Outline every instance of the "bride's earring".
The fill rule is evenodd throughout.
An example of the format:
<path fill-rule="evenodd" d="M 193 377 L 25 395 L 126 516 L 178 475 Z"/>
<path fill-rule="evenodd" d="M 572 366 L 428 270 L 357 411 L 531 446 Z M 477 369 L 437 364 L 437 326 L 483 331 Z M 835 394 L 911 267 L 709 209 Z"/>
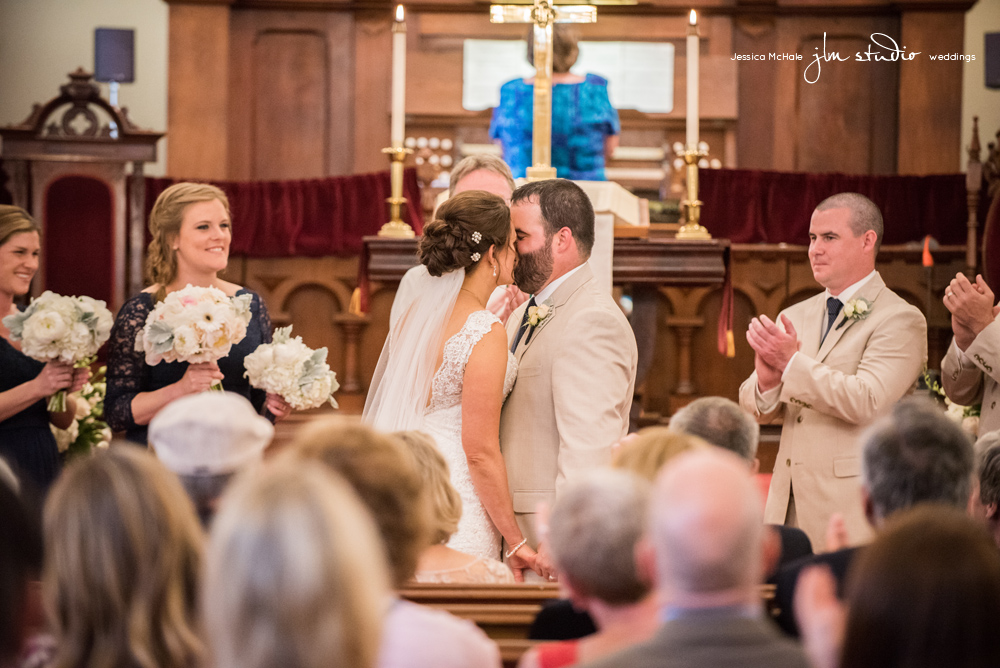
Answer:
<path fill-rule="evenodd" d="M 496 277 L 497 275 L 497 266 L 494 264 L 492 265 L 493 269 L 493 277 Z"/>

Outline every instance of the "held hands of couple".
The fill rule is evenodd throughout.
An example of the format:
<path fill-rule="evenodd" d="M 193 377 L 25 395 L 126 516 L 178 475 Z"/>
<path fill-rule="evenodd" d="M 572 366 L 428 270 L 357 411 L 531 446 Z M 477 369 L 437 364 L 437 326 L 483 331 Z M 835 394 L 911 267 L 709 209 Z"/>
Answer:
<path fill-rule="evenodd" d="M 758 386 L 761 391 L 769 390 L 781 383 L 781 377 L 790 360 L 801 345 L 797 338 L 797 332 L 789 319 L 785 315 L 780 316 L 781 324 L 773 321 L 764 315 L 752 319 L 746 335 L 748 343 L 755 352 L 755 367 L 758 377 Z"/>
<path fill-rule="evenodd" d="M 986 328 L 1000 313 L 1000 305 L 994 306 L 995 296 L 981 275 L 977 275 L 974 285 L 963 273 L 959 273 L 951 281 L 946 289 L 943 303 L 952 315 L 952 324 L 957 346 L 964 352 L 982 330 Z"/>

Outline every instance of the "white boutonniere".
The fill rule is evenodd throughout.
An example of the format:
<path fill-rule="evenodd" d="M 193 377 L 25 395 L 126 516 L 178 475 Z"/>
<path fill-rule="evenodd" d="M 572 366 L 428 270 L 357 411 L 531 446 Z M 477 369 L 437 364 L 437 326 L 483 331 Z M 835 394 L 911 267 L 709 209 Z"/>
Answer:
<path fill-rule="evenodd" d="M 550 300 L 547 300 L 540 305 L 529 307 L 527 311 L 528 318 L 527 323 L 530 329 L 528 333 L 528 340 L 530 341 L 531 336 L 535 330 L 550 319 L 554 313 L 554 308 Z"/>
<path fill-rule="evenodd" d="M 845 303 L 843 309 L 844 318 L 837 327 L 838 330 L 850 320 L 862 320 L 866 318 L 870 315 L 873 305 L 869 300 L 862 298 L 856 298 Z"/>

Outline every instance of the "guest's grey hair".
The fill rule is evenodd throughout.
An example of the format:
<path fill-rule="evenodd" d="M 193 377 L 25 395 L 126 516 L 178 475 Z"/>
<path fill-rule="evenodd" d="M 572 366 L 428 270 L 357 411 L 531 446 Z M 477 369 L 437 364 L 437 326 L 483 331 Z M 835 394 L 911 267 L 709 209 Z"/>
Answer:
<path fill-rule="evenodd" d="M 964 509 L 970 497 L 973 466 L 973 446 L 968 436 L 938 408 L 926 400 L 908 399 L 897 404 L 890 414 L 877 421 L 862 437 L 862 474 L 876 520 L 881 521 L 898 511 L 907 509 L 923 502 L 936 502 Z"/>
<path fill-rule="evenodd" d="M 994 503 L 1000 509 L 1000 431 L 992 431 L 980 437 L 975 446 L 977 454 L 976 464 L 979 486 L 979 500 L 984 507 Z"/>
<path fill-rule="evenodd" d="M 699 437 L 713 445 L 732 451 L 743 459 L 752 463 L 756 456 L 759 440 L 760 429 L 758 424 L 734 402 L 722 397 L 702 397 L 685 406 L 671 417 L 669 427 L 673 430 Z"/>
<path fill-rule="evenodd" d="M 550 546 L 559 569 L 567 581 L 583 595 L 592 596 L 611 604 L 627 604 L 639 601 L 649 592 L 651 585 L 640 577 L 636 567 L 634 549 L 645 530 L 649 491 L 648 483 L 632 474 L 621 471 L 602 469 L 589 474 L 568 486 L 560 495 L 550 517 Z"/>
<path fill-rule="evenodd" d="M 464 158 L 455 165 L 451 172 L 449 187 L 449 196 L 453 196 L 459 181 L 473 172 L 481 170 L 492 172 L 504 178 L 512 191 L 516 188 L 512 173 L 508 165 L 499 157 L 485 153 L 471 155 Z"/>
<path fill-rule="evenodd" d="M 882 215 L 877 205 L 864 195 L 852 192 L 846 192 L 833 195 L 824 199 L 814 210 L 818 212 L 838 208 L 847 208 L 851 211 L 850 226 L 856 238 L 869 230 L 875 231 L 877 238 L 875 249 L 876 255 L 879 250 L 882 242 L 884 225 Z"/>

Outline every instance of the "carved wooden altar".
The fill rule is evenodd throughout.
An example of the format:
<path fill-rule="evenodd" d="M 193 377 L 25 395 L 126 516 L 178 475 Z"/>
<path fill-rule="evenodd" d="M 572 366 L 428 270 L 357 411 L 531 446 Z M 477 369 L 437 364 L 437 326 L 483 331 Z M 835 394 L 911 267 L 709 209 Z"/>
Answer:
<path fill-rule="evenodd" d="M 60 89 L 60 94 L 43 105 L 35 104 L 29 117 L 21 124 L 0 128 L 4 166 L 10 173 L 14 204 L 28 210 L 43 227 L 43 251 L 38 274 L 32 286 L 33 296 L 48 288 L 64 294 L 86 294 L 106 301 L 116 310 L 129 295 L 141 289 L 144 242 L 144 162 L 156 162 L 156 144 L 163 134 L 138 128 L 129 120 L 126 109 L 113 106 L 100 96 L 100 89 L 88 73 L 79 68 Z"/>

